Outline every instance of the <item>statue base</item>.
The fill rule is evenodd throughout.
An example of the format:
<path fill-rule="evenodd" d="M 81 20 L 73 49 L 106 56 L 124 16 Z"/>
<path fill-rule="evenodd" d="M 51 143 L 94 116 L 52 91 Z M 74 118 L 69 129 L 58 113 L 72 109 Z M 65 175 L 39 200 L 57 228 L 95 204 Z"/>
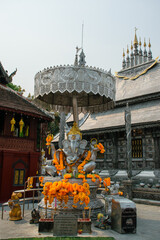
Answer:
<path fill-rule="evenodd" d="M 89 209 L 85 210 L 84 207 L 84 203 L 83 205 L 77 204 L 77 208 L 73 208 L 72 205 L 74 205 L 73 201 L 73 197 L 69 197 L 68 203 L 63 206 L 66 208 L 60 208 L 59 206 L 60 202 L 58 200 L 54 201 L 51 205 L 47 200 L 47 205 L 45 205 L 44 200 L 43 198 L 40 203 L 38 205 L 39 211 L 41 218 L 53 218 L 55 214 L 56 215 L 60 213 L 69 213 L 73 214 L 78 218 L 91 218 L 92 222 L 93 221 L 97 219 L 98 212 L 99 213 L 104 211 L 104 205 L 101 200 L 97 198 L 97 190 L 99 185 L 99 181 L 97 178 L 96 182 L 92 182 L 91 179 L 86 179 L 90 187 L 90 193 L 89 198 L 90 196 L 90 202 L 88 205 Z M 73 183 L 77 183 L 81 185 L 83 184 L 82 181 L 82 179 L 72 178 L 68 180 L 68 181 L 73 184 Z M 44 181 L 45 183 L 47 179 L 48 182 L 60 181 L 61 179 L 50 177 L 46 177 Z"/>

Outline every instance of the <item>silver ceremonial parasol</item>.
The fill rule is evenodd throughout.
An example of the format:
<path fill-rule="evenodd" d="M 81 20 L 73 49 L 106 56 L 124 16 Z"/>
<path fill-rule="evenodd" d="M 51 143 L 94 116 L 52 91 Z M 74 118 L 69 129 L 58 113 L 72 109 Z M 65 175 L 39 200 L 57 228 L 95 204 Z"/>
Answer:
<path fill-rule="evenodd" d="M 77 51 L 74 65 L 72 65 L 51 67 L 39 72 L 35 75 L 35 79 L 34 94 L 36 98 L 50 105 L 53 110 L 56 111 L 68 113 L 73 111 L 74 121 L 78 123 L 78 113 L 83 112 L 83 113 L 90 112 L 90 113 L 106 111 L 114 107 L 115 93 L 115 79 L 111 72 L 102 70 L 98 68 L 85 66 L 85 56 L 82 48 L 80 56 L 79 63 L 78 62 L 78 56 L 77 54 L 79 49 L 77 47 Z"/>

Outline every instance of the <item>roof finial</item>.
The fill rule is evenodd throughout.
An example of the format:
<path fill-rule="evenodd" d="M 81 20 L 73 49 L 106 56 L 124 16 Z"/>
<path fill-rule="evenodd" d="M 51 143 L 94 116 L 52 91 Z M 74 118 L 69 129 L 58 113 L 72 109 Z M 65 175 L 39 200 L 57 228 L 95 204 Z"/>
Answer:
<path fill-rule="evenodd" d="M 138 45 L 138 42 L 136 32 L 138 30 L 135 26 L 135 34 L 134 41 L 134 45 Z"/>
<path fill-rule="evenodd" d="M 83 50 L 83 33 L 84 25 L 84 21 L 82 24 L 82 36 L 81 47 Z"/>
<path fill-rule="evenodd" d="M 139 47 L 140 45 L 139 54 L 139 64 L 142 64 L 142 55 L 143 55 L 141 47 L 141 38 L 139 36 Z"/>
<path fill-rule="evenodd" d="M 83 51 L 83 49 L 82 49 L 80 54 L 79 57 L 80 57 L 79 60 L 79 66 L 80 66 L 84 67 L 86 62 L 85 59 L 85 55 Z"/>
<path fill-rule="evenodd" d="M 131 67 L 135 66 L 134 65 L 134 60 L 133 49 L 132 40 L 131 42 L 131 52 L 130 56 L 131 62 Z"/>
<path fill-rule="evenodd" d="M 78 48 L 78 45 L 76 48 L 76 52 L 75 59 L 74 66 L 78 66 L 78 53 L 81 48 Z"/>
<path fill-rule="evenodd" d="M 125 54 L 124 47 L 123 49 L 123 58 L 122 65 L 122 69 L 125 69 L 126 67 Z"/>
<path fill-rule="evenodd" d="M 141 38 L 139 36 L 139 45 L 141 48 Z"/>
<path fill-rule="evenodd" d="M 148 57 L 148 61 L 152 60 L 152 56 L 151 47 L 150 39 L 149 37 L 149 41 L 148 48 L 149 46 Z"/>
<path fill-rule="evenodd" d="M 83 36 L 84 22 L 82 25 L 82 38 L 81 49 L 82 49 L 80 54 L 79 57 L 79 66 L 80 66 L 84 67 L 86 62 L 85 59 L 85 55 L 83 51 Z"/>
<path fill-rule="evenodd" d="M 125 57 L 125 52 L 123 47 L 123 57 Z"/>
<path fill-rule="evenodd" d="M 143 56 L 144 62 L 147 62 L 147 55 L 146 44 L 145 37 L 144 39 L 144 51 Z"/>
<path fill-rule="evenodd" d="M 146 47 L 146 42 L 144 37 L 144 47 Z"/>
<path fill-rule="evenodd" d="M 150 38 L 149 37 L 149 42 L 148 47 L 151 48 Z"/>
<path fill-rule="evenodd" d="M 130 66 L 130 62 L 129 53 L 129 49 L 127 44 L 127 51 L 126 64 L 128 69 Z"/>

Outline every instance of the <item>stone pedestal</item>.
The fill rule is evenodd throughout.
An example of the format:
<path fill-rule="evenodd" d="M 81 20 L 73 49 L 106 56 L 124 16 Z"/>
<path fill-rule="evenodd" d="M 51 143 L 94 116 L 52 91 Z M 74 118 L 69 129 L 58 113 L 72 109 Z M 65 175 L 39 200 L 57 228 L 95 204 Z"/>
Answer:
<path fill-rule="evenodd" d="M 58 213 L 56 214 L 63 213 L 68 213 L 73 214 L 79 218 L 83 218 L 84 205 L 77 204 L 77 208 L 76 209 L 72 207 L 73 203 L 73 197 L 69 197 L 68 203 L 66 205 L 67 209 L 61 208 L 59 207 L 59 203 L 57 200 L 57 208 L 56 212 L 54 211 L 55 207 L 55 203 L 53 202 L 51 205 L 51 207 L 49 207 L 49 203 L 47 201 L 47 209 L 45 209 L 46 205 L 44 203 L 44 199 L 42 199 L 40 203 L 38 205 L 40 213 L 42 212 L 45 217 L 45 212 L 47 212 L 47 217 L 51 217 L 52 213 L 52 210 L 54 213 L 52 214 Z M 101 200 L 97 198 L 97 191 L 99 183 L 99 181 L 97 178 L 96 182 L 92 182 L 91 179 L 87 179 L 87 183 L 89 184 L 90 188 L 90 196 L 89 194 L 90 199 L 90 203 L 88 205 L 90 209 L 91 207 L 91 217 L 90 215 L 91 220 L 96 220 L 97 218 L 97 214 L 104 211 L 104 205 Z M 69 182 L 72 183 L 77 183 L 82 185 L 83 184 L 81 179 L 71 178 L 73 179 L 69 179 Z M 85 210 L 86 215 L 87 217 L 87 210 Z M 52 181 L 54 181 L 54 178 L 52 178 Z"/>

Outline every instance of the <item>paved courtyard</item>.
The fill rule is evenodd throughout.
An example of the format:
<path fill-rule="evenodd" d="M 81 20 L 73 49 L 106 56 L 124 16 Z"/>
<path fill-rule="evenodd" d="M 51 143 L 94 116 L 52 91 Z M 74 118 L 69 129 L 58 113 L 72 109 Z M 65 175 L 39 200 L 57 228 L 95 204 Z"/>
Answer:
<path fill-rule="evenodd" d="M 80 237 L 91 236 L 89 237 L 98 236 L 113 237 L 117 240 L 152 240 L 156 240 L 160 239 L 160 206 L 155 206 L 139 204 L 136 204 L 137 210 L 137 233 L 133 234 L 120 234 L 112 230 L 100 230 L 92 226 L 92 234 L 83 234 L 78 236 L 82 236 Z M 49 234 L 43 233 L 39 234 L 38 231 L 38 225 L 36 224 L 29 224 L 29 220 L 31 219 L 31 204 L 30 206 L 30 210 L 25 210 L 25 216 L 23 220 L 19 221 L 9 221 L 9 207 L 5 208 L 4 216 L 4 220 L 0 219 L 0 239 L 17 238 L 43 237 L 49 236 L 51 237 L 54 235 L 51 233 L 47 233 Z M 1 207 L 0 209 L 0 215 L 1 213 Z"/>

